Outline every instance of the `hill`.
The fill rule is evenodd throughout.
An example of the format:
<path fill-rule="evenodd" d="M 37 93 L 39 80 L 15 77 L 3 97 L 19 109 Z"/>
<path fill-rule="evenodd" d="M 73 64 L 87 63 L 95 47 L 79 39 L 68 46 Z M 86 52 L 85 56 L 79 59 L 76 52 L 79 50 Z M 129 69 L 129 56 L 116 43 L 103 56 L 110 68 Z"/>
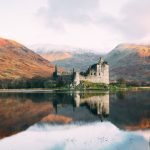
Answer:
<path fill-rule="evenodd" d="M 75 53 L 77 54 L 72 53 L 72 57 L 71 58 L 67 58 L 63 60 L 61 60 L 53 61 L 53 63 L 57 65 L 65 68 L 69 70 L 72 70 L 73 68 L 77 71 L 86 71 L 90 65 L 91 65 L 97 62 L 98 61 L 100 56 L 101 56 L 103 55 L 92 53 Z"/>
<path fill-rule="evenodd" d="M 43 77 L 47 77 L 51 76 L 54 70 L 54 65 L 50 64 L 51 63 L 47 60 L 46 60 L 39 55 L 22 45 L 12 40 L 11 40 L 0 38 L 0 79 L 17 79 L 24 78 Z"/>
<path fill-rule="evenodd" d="M 110 78 L 111 80 L 115 80 L 119 78 L 123 78 L 130 81 L 143 81 L 145 82 L 150 81 L 150 47 L 149 45 L 145 45 L 127 44 L 120 44 L 111 51 L 105 58 L 108 62 L 110 66 Z"/>
<path fill-rule="evenodd" d="M 40 45 L 34 45 L 30 47 L 35 51 L 35 52 L 39 54 L 44 58 L 52 62 L 52 63 L 64 68 L 68 70 L 72 70 L 74 68 L 79 71 L 84 71 L 91 65 L 97 62 L 100 56 L 103 56 L 103 54 L 100 54 L 98 51 L 90 49 L 76 48 L 78 47 L 63 46 L 51 45 L 47 44 L 42 45 L 38 44 Z"/>

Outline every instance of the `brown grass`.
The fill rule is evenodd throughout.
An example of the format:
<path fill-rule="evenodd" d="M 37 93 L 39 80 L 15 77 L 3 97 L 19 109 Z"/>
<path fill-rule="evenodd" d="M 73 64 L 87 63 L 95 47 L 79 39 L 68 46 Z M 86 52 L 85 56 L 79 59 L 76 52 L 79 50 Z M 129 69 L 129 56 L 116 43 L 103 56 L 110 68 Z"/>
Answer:
<path fill-rule="evenodd" d="M 41 54 L 41 56 L 47 60 L 51 61 L 52 63 L 54 61 L 67 59 L 72 57 L 73 56 L 69 53 L 65 52 L 63 53 L 59 53 L 45 54 Z"/>
<path fill-rule="evenodd" d="M 20 44 L 14 41 L 4 39 L 0 38 L 0 76 L 1 74 L 0 79 L 15 79 L 24 77 L 25 78 L 30 78 L 38 76 L 39 77 L 50 77 L 54 71 L 54 65 L 50 64 L 50 62 L 46 60 L 39 55 L 33 52 L 27 48 Z M 13 68 L 11 71 L 10 68 Z M 8 71 L 9 69 L 9 73 Z"/>

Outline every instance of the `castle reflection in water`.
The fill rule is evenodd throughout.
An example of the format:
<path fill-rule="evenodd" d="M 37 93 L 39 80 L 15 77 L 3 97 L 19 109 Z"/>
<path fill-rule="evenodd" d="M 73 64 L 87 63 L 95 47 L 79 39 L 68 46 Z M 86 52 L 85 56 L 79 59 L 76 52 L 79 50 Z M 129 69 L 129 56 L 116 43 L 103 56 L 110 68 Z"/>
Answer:
<path fill-rule="evenodd" d="M 76 106 L 76 107 L 80 107 L 81 104 L 87 104 L 92 112 L 92 110 L 96 110 L 96 114 L 98 115 L 107 116 L 109 115 L 109 94 L 107 94 L 99 96 L 94 96 L 86 98 L 81 98 L 79 94 L 80 93 L 76 93 L 76 95 L 74 97 L 75 102 Z"/>
<path fill-rule="evenodd" d="M 72 97 L 72 103 L 68 104 L 61 102 L 53 104 L 55 105 L 56 114 L 59 114 L 71 117 L 75 119 L 76 120 L 82 120 L 90 117 L 93 118 L 91 115 L 92 115 L 98 118 L 96 120 L 99 118 L 102 122 L 103 120 L 103 119 L 108 117 L 109 115 L 109 93 L 102 93 L 104 94 L 96 93 L 87 93 L 73 92 L 75 93 L 70 93 L 70 97 Z M 67 97 L 66 98 L 67 100 Z"/>

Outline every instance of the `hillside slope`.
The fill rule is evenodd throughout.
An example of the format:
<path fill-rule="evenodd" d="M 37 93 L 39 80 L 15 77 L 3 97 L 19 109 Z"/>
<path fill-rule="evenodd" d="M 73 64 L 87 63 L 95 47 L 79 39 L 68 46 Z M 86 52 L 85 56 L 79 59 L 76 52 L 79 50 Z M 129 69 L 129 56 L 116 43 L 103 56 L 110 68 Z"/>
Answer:
<path fill-rule="evenodd" d="M 67 52 L 53 52 L 49 53 L 39 53 L 41 56 L 47 60 L 52 62 L 62 60 L 69 59 L 67 58 L 72 58 L 72 57 L 71 53 Z"/>
<path fill-rule="evenodd" d="M 69 58 L 62 60 L 53 61 L 53 63 L 64 68 L 71 70 L 74 68 L 77 71 L 86 71 L 90 65 L 91 66 L 93 64 L 94 64 L 99 60 L 100 56 L 101 56 L 103 55 L 92 53 L 93 52 L 89 53 L 72 53 L 72 57 L 70 58 Z"/>
<path fill-rule="evenodd" d="M 39 55 L 35 53 L 29 49 L 22 45 L 14 41 L 6 39 L 0 38 L 0 79 L 14 79 L 25 78 L 42 77 L 47 77 L 51 76 L 54 70 L 54 65 L 50 64 L 49 61 L 46 60 Z"/>
<path fill-rule="evenodd" d="M 110 78 L 111 80 L 115 80 L 119 78 L 123 78 L 127 80 L 133 81 L 146 81 L 144 82 L 150 81 L 150 46 L 143 45 L 127 44 L 120 44 L 108 54 L 105 58 L 108 62 L 110 66 Z"/>

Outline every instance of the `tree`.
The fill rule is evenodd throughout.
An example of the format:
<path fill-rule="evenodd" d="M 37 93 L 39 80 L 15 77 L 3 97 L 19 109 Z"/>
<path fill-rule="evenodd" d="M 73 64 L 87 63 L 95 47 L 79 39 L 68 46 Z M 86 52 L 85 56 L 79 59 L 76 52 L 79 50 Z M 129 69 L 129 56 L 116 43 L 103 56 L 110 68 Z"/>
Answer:
<path fill-rule="evenodd" d="M 118 85 L 122 87 L 126 87 L 126 80 L 123 78 L 119 78 L 117 81 L 117 83 L 120 84 Z"/>

